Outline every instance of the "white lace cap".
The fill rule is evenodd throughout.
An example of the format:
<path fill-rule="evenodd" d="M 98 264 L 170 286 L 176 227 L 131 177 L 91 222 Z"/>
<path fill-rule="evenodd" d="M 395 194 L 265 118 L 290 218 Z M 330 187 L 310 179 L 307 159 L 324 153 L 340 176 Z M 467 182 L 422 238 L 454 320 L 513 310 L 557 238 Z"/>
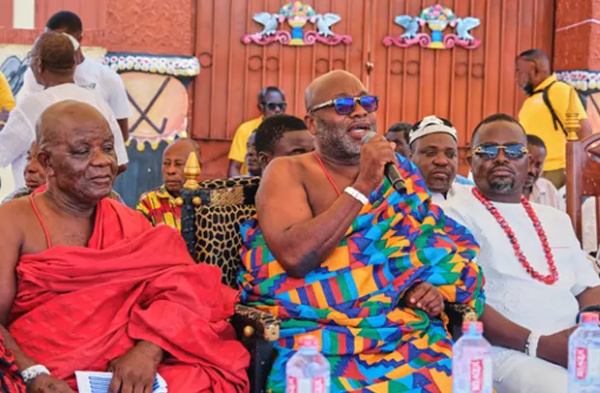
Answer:
<path fill-rule="evenodd" d="M 413 131 L 409 135 L 409 145 L 412 145 L 414 141 L 427 135 L 438 133 L 444 133 L 448 134 L 453 137 L 454 140 L 457 141 L 457 132 L 454 127 L 450 127 L 444 124 L 442 120 L 435 116 L 426 116 L 421 122 L 418 129 Z"/>

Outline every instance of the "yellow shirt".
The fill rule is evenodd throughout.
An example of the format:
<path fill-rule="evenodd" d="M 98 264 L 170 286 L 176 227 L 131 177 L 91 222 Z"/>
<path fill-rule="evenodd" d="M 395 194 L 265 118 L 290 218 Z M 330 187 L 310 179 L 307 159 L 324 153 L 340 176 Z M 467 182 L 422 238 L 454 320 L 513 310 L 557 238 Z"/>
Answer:
<path fill-rule="evenodd" d="M 0 74 L 0 112 L 4 108 L 10 112 L 15 106 L 15 102 L 9 83 L 1 71 Z"/>
<path fill-rule="evenodd" d="M 519 121 L 524 128 L 527 134 L 539 136 L 546 144 L 547 156 L 544 167 L 544 171 L 550 171 L 566 168 L 566 136 L 562 129 L 558 124 L 558 130 L 555 129 L 550 110 L 544 103 L 542 93 L 540 92 L 529 97 L 525 100 L 519 114 Z M 558 117 L 564 126 L 566 119 L 566 111 L 569 103 L 570 93 L 574 88 L 565 83 L 560 82 L 552 85 L 548 91 L 548 98 Z M 556 75 L 551 75 L 535 88 L 535 91 L 541 91 L 553 82 L 557 81 Z M 580 120 L 587 119 L 586 113 L 581 101 L 577 98 L 578 111 Z"/>
<path fill-rule="evenodd" d="M 263 120 L 262 115 L 261 117 L 248 121 L 240 125 L 236 131 L 233 139 L 228 158 L 231 160 L 237 161 L 242 163 L 241 170 L 241 175 L 245 175 L 249 173 L 245 163 L 245 159 L 247 151 L 247 143 L 248 139 L 254 130 L 256 130 Z"/>

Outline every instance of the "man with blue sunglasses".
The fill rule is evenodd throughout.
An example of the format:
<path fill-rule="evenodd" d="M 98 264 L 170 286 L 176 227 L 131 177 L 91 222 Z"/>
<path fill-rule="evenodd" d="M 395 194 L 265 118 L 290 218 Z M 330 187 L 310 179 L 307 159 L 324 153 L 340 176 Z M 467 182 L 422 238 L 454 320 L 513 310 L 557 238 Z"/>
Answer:
<path fill-rule="evenodd" d="M 525 131 L 515 119 L 507 115 L 497 114 L 484 119 L 476 128 L 472 137 L 470 163 L 476 185 L 470 193 L 462 193 L 448 202 L 444 209 L 448 215 L 466 225 L 481 246 L 481 252 L 477 260 L 483 270 L 486 280 L 486 305 L 481 319 L 485 326 L 485 336 L 493 346 L 494 387 L 498 393 L 543 392 L 548 393 L 567 393 L 567 366 L 569 336 L 576 326 L 577 314 L 586 307 L 600 304 L 600 280 L 581 248 L 566 214 L 552 207 L 529 202 L 522 194 L 528 174 L 530 159 Z"/>
<path fill-rule="evenodd" d="M 276 158 L 266 167 L 256 199 L 258 219 L 249 221 L 242 229 L 244 241 L 240 282 L 242 301 L 272 312 L 284 320 L 276 346 L 277 356 L 266 387 L 272 392 L 282 392 L 285 388 L 285 366 L 303 334 L 318 337 L 321 351 L 331 363 L 331 393 L 355 390 L 394 391 L 399 386 L 418 386 L 421 392 L 451 392 L 451 338 L 442 321 L 444 301 L 468 304 L 479 311 L 483 308 L 482 278 L 474 259 L 477 246 L 465 228 L 448 218 L 438 206 L 432 204 L 423 179 L 413 164 L 395 153 L 393 144 L 377 135 L 376 113 L 379 98 L 370 94 L 354 75 L 339 70 L 320 76 L 306 90 L 306 123 L 316 142 L 316 152 Z M 398 193 L 384 176 L 384 166 L 394 162 L 405 183 L 406 191 Z"/>

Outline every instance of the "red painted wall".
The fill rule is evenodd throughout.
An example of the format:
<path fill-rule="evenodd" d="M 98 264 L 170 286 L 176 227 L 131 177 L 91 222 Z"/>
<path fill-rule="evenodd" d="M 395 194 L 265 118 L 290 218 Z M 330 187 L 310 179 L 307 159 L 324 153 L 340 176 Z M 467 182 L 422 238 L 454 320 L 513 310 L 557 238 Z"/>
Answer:
<path fill-rule="evenodd" d="M 585 69 L 595 70 L 600 69 L 600 41 L 596 38 L 600 36 L 600 26 L 597 21 L 600 21 L 600 0 L 556 0 L 555 42 L 554 70 Z"/>
<path fill-rule="evenodd" d="M 0 0 L 0 37 L 0 42 L 7 43 L 30 44 L 42 30 L 48 18 L 56 12 L 62 10 L 69 10 L 78 14 L 82 19 L 85 32 L 84 45 L 105 47 L 109 51 L 117 51 L 146 52 L 156 54 L 192 55 L 195 47 L 195 0 L 37 0 L 35 10 L 35 30 L 12 30 L 12 12 L 13 0 Z"/>
<path fill-rule="evenodd" d="M 171 0 L 167 1 L 161 0 L 108 0 L 104 46 L 110 51 L 125 51 L 146 52 L 154 54 L 165 54 L 192 55 L 194 48 L 194 25 L 195 21 L 194 12 L 194 0 Z"/>

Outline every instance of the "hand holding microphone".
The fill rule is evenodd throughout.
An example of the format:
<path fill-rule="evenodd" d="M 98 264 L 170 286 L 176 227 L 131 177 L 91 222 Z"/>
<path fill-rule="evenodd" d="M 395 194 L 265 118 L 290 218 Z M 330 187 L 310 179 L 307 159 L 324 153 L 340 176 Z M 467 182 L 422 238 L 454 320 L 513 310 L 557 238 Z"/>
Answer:
<path fill-rule="evenodd" d="M 396 167 L 396 158 L 394 149 L 394 145 L 381 136 L 376 133 L 371 131 L 366 134 L 362 140 L 363 146 L 361 152 L 359 174 L 356 182 L 357 186 L 363 185 L 368 189 L 360 191 L 368 195 L 382 183 L 384 174 L 397 191 L 401 193 L 406 191 L 404 182 Z"/>

